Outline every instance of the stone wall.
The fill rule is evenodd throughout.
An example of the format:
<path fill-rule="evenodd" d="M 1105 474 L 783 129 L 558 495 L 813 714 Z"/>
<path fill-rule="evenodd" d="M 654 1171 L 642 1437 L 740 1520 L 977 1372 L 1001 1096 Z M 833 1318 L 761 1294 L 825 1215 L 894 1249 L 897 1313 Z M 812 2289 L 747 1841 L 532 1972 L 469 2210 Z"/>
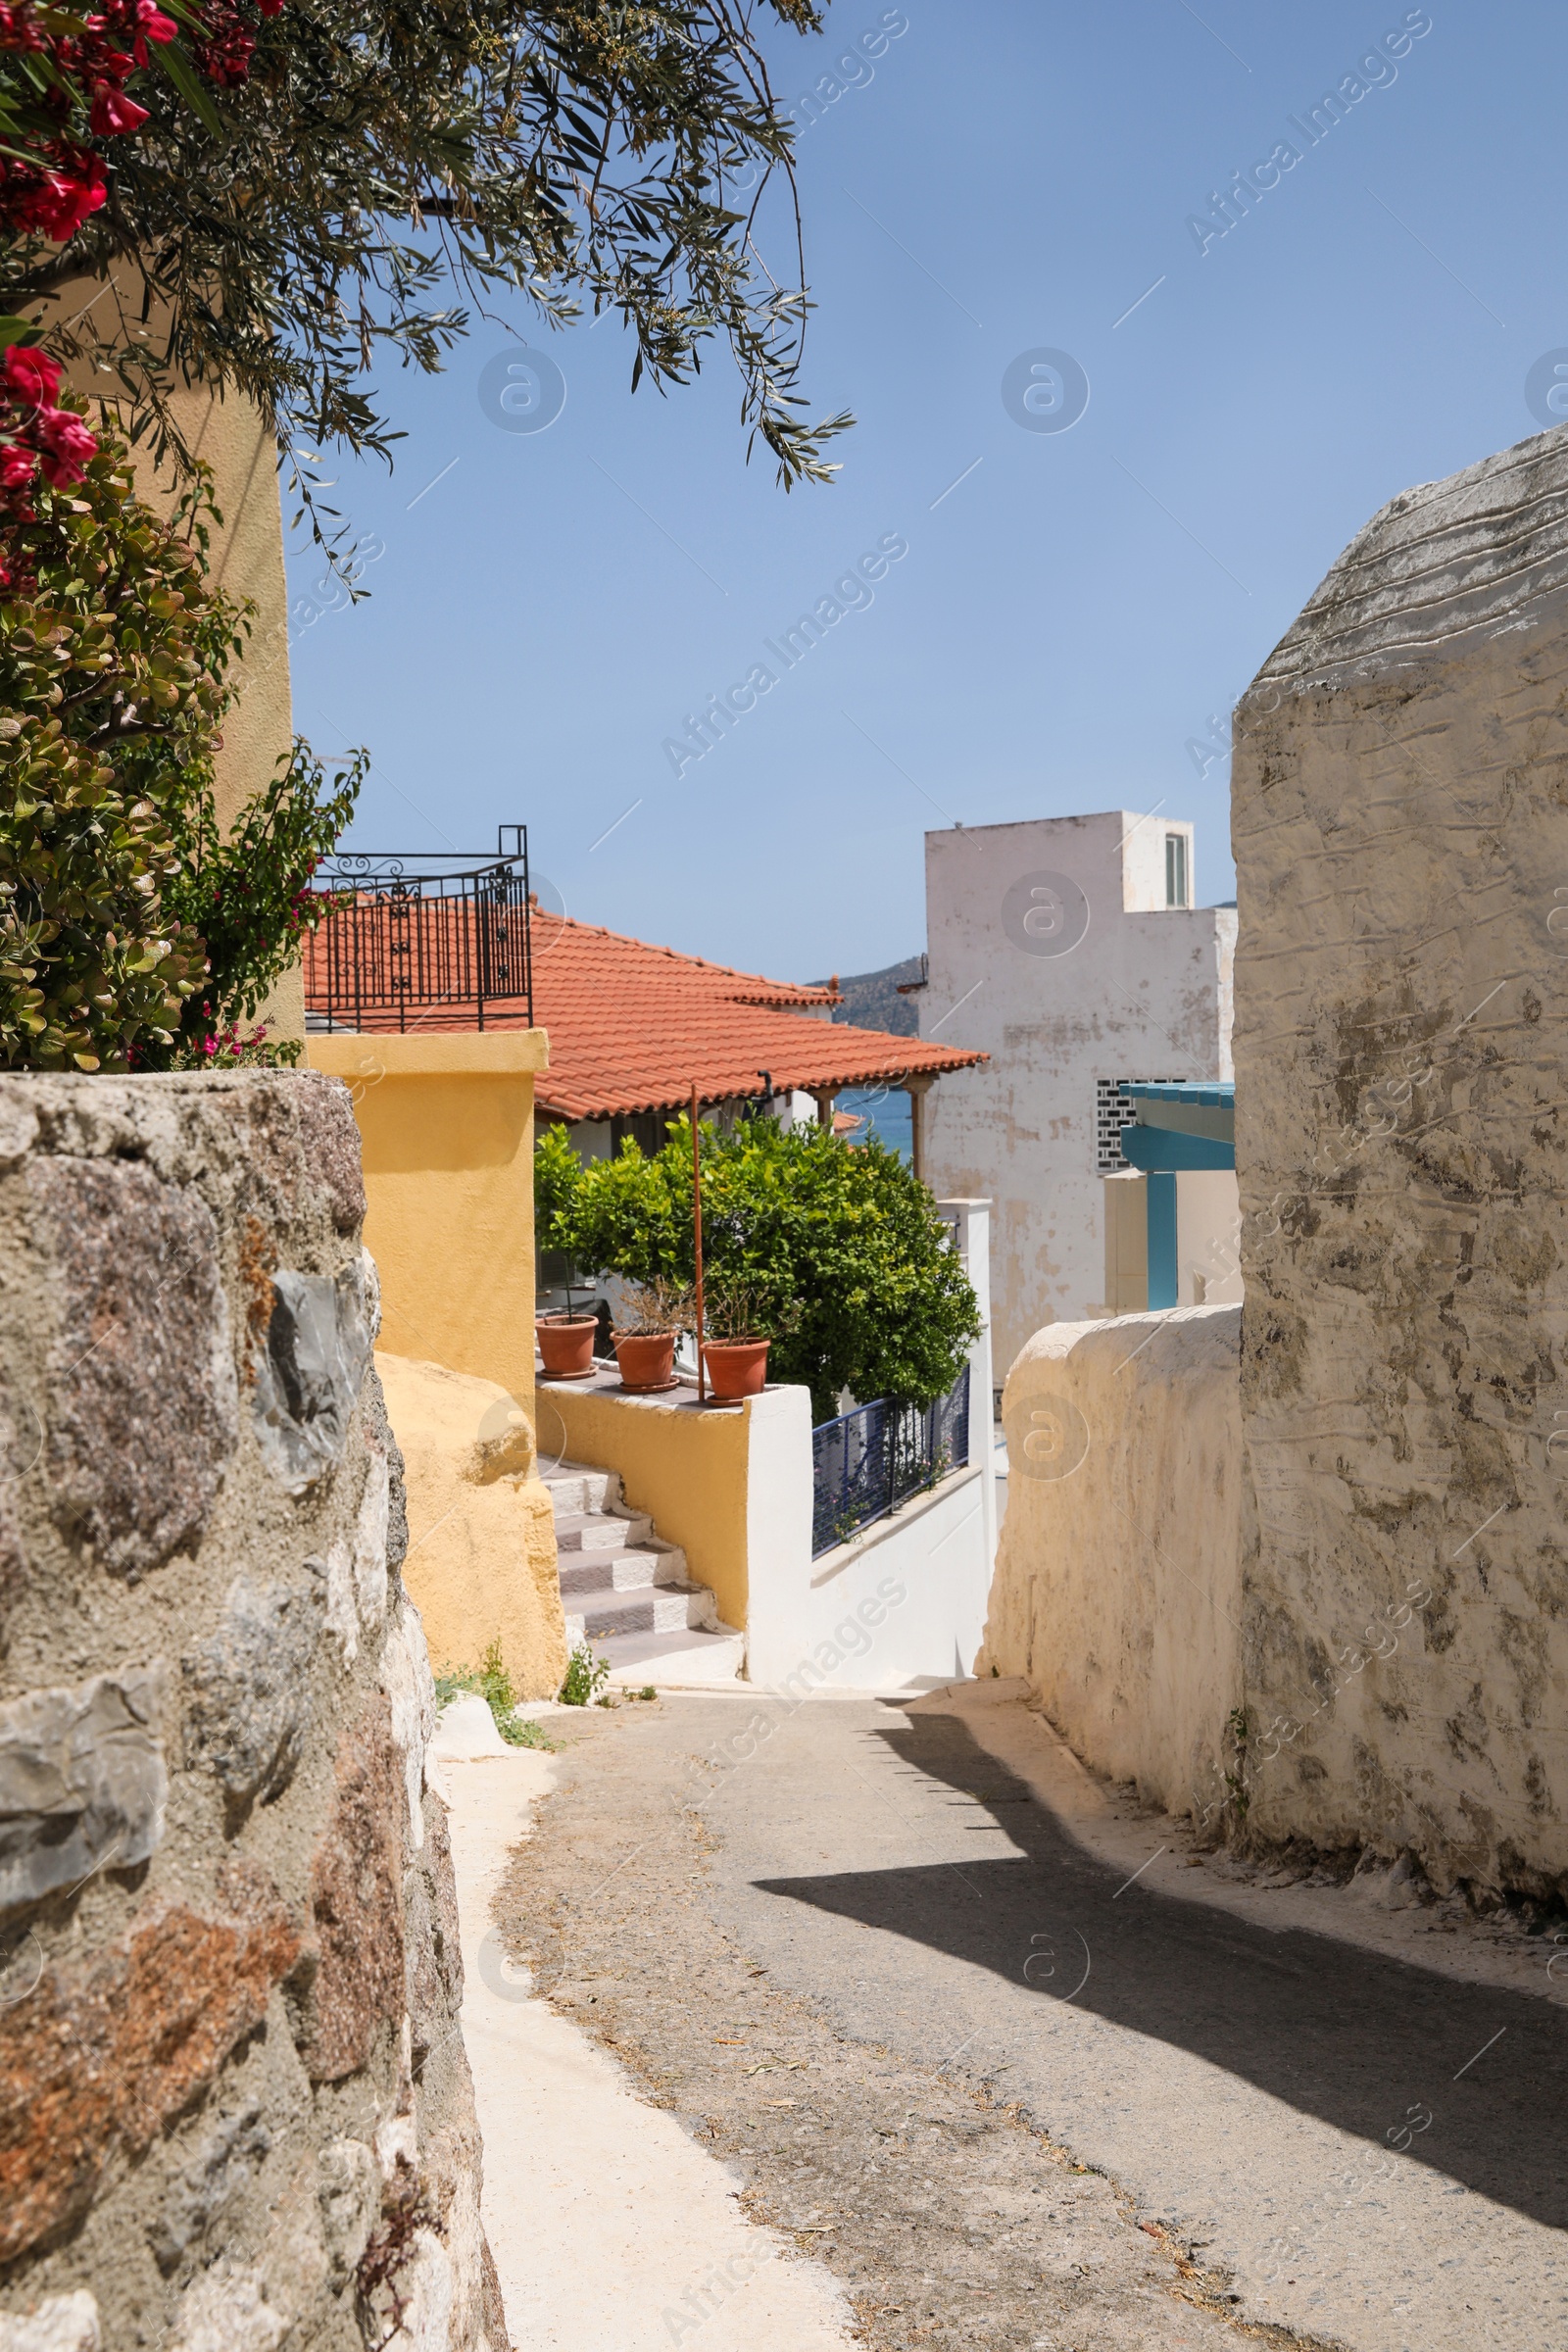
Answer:
<path fill-rule="evenodd" d="M 1009 1489 L 977 1675 L 1025 1676 L 1052 1721 L 1085 1762 L 1218 1836 L 1225 1819 L 1229 1717 L 1241 1702 L 1241 1440 L 1237 1378 L 1241 1309 L 1217 1305 L 1045 1328 L 1030 1342 L 1011 1368 L 1004 1396 Z"/>
<path fill-rule="evenodd" d="M 1341 558 L 1237 710 L 1232 785 L 1240 909 L 1235 1042 L 1246 1288 L 1242 1407 L 1252 1493 L 1244 1542 L 1249 1703 L 1256 1722 L 1250 1822 L 1261 1838 L 1409 1853 L 1440 1888 L 1542 1893 L 1568 1884 L 1568 1544 L 1562 1532 L 1568 1460 L 1568 433 L 1559 429 L 1391 502 Z"/>
<path fill-rule="evenodd" d="M 406 1543 L 401 1465 L 369 1358 L 378 1316 L 374 1269 L 362 1250 L 359 1144 L 344 1088 L 309 1073 L 129 1079 L 7 1077 L 0 1084 L 0 2352 L 73 2352 L 162 2345 L 173 2352 L 500 2348 L 506 2338 L 478 2212 L 479 2153 L 468 2069 L 457 2024 L 462 1971 L 445 1812 L 424 1760 L 434 1704 L 422 1629 L 398 1577 Z"/>

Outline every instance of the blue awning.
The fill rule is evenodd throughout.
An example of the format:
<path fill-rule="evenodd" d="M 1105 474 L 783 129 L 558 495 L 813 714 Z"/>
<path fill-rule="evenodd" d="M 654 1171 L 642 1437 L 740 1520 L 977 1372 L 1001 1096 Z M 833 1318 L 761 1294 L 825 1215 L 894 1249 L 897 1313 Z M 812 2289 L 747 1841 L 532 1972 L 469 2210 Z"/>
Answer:
<path fill-rule="evenodd" d="M 1130 1166 L 1147 1171 L 1170 1171 L 1235 1169 L 1235 1141 L 1134 1122 L 1121 1130 L 1120 1142 L 1123 1157 Z"/>

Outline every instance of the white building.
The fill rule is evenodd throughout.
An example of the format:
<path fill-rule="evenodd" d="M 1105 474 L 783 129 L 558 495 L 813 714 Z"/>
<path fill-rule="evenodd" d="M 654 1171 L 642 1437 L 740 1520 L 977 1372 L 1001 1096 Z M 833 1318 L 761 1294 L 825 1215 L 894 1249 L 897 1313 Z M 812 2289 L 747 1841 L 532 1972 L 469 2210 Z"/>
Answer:
<path fill-rule="evenodd" d="M 984 1050 L 990 1061 L 947 1076 L 926 1102 L 925 1173 L 936 1195 L 992 1200 L 992 1302 L 997 1382 L 1034 1332 L 1050 1322 L 1238 1298 L 1236 1177 L 1229 1169 L 1195 1169 L 1153 1179 L 1125 1168 L 1118 1138 L 1134 1107 L 1119 1090 L 1126 1082 L 1230 1080 L 1235 907 L 1194 907 L 1193 826 L 1122 811 L 927 833 L 928 979 L 915 996 L 922 1039 Z M 1152 1229 L 1149 1186 L 1174 1185 L 1176 1244 L 1151 1300 L 1145 1237 Z"/>

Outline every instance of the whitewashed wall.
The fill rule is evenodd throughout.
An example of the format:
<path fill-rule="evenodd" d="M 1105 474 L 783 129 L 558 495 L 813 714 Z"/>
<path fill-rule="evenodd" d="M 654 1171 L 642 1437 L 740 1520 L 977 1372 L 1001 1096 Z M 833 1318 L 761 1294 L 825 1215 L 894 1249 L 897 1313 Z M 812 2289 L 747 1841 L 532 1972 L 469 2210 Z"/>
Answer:
<path fill-rule="evenodd" d="M 1231 961 L 1237 918 L 1230 908 L 1165 909 L 1164 836 L 1187 825 L 1116 812 L 937 832 L 926 835 L 929 982 L 916 998 L 922 1037 L 987 1052 L 989 1063 L 945 1076 L 927 1098 L 927 1175 L 936 1193 L 990 1198 L 997 1365 L 1004 1368 L 1042 1325 L 1108 1312 L 1102 1188 L 1096 1138 L 1096 1079 L 1229 1077 Z M 1038 877 L 1054 875 L 1061 913 L 1032 893 Z"/>
<path fill-rule="evenodd" d="M 1229 1715 L 1242 1703 L 1240 1529 L 1242 1479 L 1238 1379 L 1241 1316 L 1236 1306 L 1206 1306 L 1050 1327 L 1037 1334 L 1012 1366 L 1004 1395 L 1009 1492 L 978 1672 L 1025 1676 L 1070 1745 L 1096 1770 L 1137 1784 L 1146 1797 L 1220 1831 Z"/>
<path fill-rule="evenodd" d="M 1437 1883 L 1544 1891 L 1568 1884 L 1568 431 L 1558 429 L 1392 501 L 1340 559 L 1238 709 L 1233 764 L 1234 824 L 1241 908 L 1235 1054 L 1248 1310 L 1241 1399 L 1257 1510 L 1247 1541 L 1248 1683 L 1275 1752 L 1258 1769 L 1250 1816 L 1265 1834 L 1411 1850 Z"/>

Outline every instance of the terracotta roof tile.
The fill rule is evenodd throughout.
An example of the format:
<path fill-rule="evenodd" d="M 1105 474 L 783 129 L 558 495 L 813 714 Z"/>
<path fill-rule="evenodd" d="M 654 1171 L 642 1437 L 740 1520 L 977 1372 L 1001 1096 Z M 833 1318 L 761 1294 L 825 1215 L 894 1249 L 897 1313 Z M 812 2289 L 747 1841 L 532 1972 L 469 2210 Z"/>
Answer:
<path fill-rule="evenodd" d="M 537 909 L 533 917 L 534 1024 L 550 1033 L 550 1067 L 536 1082 L 539 1106 L 572 1121 L 670 1107 L 686 1100 L 694 1080 L 704 1102 L 798 1090 L 808 1092 L 958 1069 L 986 1059 L 983 1054 L 832 1022 L 823 1016 L 841 999 L 830 989 L 778 982 Z M 473 1007 L 450 1004 L 419 1007 L 409 1023 L 426 1032 L 473 1028 Z M 527 1023 L 526 1005 L 515 1000 L 485 1005 L 485 1027 L 514 1028 Z M 306 1002 L 316 1003 L 324 943 L 317 933 L 306 955 Z M 366 1015 L 366 1029 L 396 1028 L 396 1019 Z"/>

